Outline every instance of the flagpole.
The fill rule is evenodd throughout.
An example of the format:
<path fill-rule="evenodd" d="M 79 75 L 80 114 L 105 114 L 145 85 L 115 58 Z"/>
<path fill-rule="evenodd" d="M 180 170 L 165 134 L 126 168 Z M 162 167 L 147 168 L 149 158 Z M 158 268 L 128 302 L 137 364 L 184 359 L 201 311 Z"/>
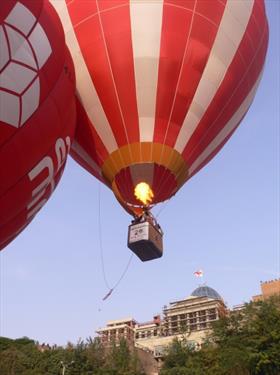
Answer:
<path fill-rule="evenodd" d="M 199 287 L 203 285 L 204 283 L 204 274 L 203 270 L 200 269 L 200 270 L 195 271 L 194 274 L 195 277 L 203 279 L 202 280 L 202 284 L 199 283 L 198 285 Z"/>

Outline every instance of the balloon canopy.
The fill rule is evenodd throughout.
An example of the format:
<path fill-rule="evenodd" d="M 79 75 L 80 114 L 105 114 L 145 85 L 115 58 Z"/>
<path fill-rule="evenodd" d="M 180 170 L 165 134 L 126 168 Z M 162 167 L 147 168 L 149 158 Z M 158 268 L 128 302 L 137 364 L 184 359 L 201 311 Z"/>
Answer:
<path fill-rule="evenodd" d="M 56 12 L 48 1 L 38 0 L 7 0 L 1 1 L 0 12 L 0 249 L 4 248 L 12 240 L 24 229 L 49 198 L 61 176 L 74 134 L 76 118 L 75 95 L 75 76 L 73 63 L 66 44 L 62 25 Z"/>
<path fill-rule="evenodd" d="M 169 199 L 189 179 L 214 157 L 231 136 L 248 110 L 256 92 L 262 73 L 268 42 L 268 27 L 263 0 L 159 0 L 155 1 L 137 0 L 92 1 L 82 2 L 78 0 L 52 1 L 64 25 L 66 40 L 74 61 L 77 78 L 78 119 L 76 135 L 72 147 L 72 155 L 82 166 L 112 189 L 119 201 L 130 211 L 136 213 L 138 207 L 146 204 L 136 194 L 138 183 L 148 184 L 149 205 Z"/>

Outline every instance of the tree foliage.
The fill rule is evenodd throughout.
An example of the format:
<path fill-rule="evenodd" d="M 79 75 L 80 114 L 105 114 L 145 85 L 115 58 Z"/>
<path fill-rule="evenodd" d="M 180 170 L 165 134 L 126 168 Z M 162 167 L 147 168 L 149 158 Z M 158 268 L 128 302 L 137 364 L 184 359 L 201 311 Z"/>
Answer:
<path fill-rule="evenodd" d="M 201 349 L 197 351 L 190 349 L 186 346 L 184 341 L 175 340 L 170 346 L 160 375 L 201 375 L 205 374 L 210 375 L 280 375 L 280 299 L 276 297 L 264 302 L 258 302 L 246 304 L 245 309 L 238 312 L 232 313 L 228 316 L 221 319 L 213 324 L 213 331 L 208 337 Z"/>
<path fill-rule="evenodd" d="M 65 375 L 141 375 L 139 368 L 139 363 L 133 351 L 129 349 L 126 341 L 121 341 L 120 346 L 113 346 L 110 350 L 104 347 L 98 338 L 94 339 L 90 338 L 85 341 L 79 340 L 77 344 L 68 343 L 65 348 L 55 346 L 46 350 L 42 351 L 36 342 L 27 338 L 23 338 L 14 340 L 3 337 L 0 337 L 0 375 L 62 375 L 62 365 L 66 365 Z"/>
<path fill-rule="evenodd" d="M 199 351 L 188 345 L 188 338 L 181 341 L 175 339 L 168 349 L 160 375 L 280 375 L 280 298 L 275 298 L 264 302 L 250 303 L 241 312 L 233 313 L 217 321 L 213 326 L 213 332 L 207 338 Z M 77 344 L 68 343 L 65 348 L 55 346 L 42 351 L 36 342 L 26 337 L 14 340 L 0 336 L 0 375 L 62 375 L 62 362 L 67 365 L 65 375 L 143 375 L 140 369 L 140 364 L 134 351 L 125 341 L 121 341 L 119 345 L 113 345 L 110 349 L 103 346 L 98 338 L 89 338 L 85 341 L 79 340 Z"/>

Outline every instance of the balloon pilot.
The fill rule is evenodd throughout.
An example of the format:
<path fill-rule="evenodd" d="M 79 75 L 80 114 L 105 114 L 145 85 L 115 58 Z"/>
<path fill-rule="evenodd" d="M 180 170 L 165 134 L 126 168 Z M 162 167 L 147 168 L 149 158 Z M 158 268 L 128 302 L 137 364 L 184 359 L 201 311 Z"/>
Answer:
<path fill-rule="evenodd" d="M 142 213 L 139 215 L 135 215 L 134 219 L 128 229 L 128 248 L 134 252 L 142 261 L 146 261 L 156 259 L 161 257 L 163 253 L 163 232 L 156 219 L 151 212 L 151 205 L 154 195 L 150 186 L 145 182 L 139 182 L 134 189 L 134 195 L 141 203 Z"/>

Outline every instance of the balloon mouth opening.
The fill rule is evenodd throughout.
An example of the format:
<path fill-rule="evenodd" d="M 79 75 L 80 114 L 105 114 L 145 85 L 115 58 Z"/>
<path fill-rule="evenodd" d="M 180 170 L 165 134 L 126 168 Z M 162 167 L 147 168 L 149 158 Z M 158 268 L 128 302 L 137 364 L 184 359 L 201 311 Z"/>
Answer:
<path fill-rule="evenodd" d="M 152 204 L 154 196 L 153 190 L 152 189 L 148 183 L 144 182 L 141 182 L 137 184 L 134 189 L 134 194 L 135 198 L 139 201 L 139 204 L 141 202 L 140 206 L 148 207 Z"/>

